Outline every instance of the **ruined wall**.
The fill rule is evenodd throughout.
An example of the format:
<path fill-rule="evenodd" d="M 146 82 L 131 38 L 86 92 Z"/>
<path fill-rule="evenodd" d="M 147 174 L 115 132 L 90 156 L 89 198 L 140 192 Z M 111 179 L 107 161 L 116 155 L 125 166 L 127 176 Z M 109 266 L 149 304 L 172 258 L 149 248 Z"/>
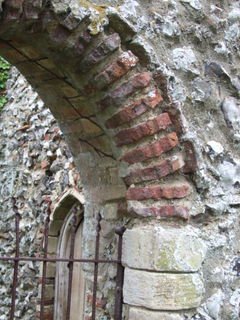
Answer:
<path fill-rule="evenodd" d="M 86 200 L 86 212 L 90 217 L 100 206 L 104 216 L 110 212 L 120 223 L 123 216 L 128 228 L 124 237 L 124 250 L 125 280 L 124 289 L 125 315 L 131 320 L 149 318 L 207 320 L 234 320 L 239 318 L 239 178 L 239 23 L 240 15 L 239 1 L 203 1 L 198 0 L 168 1 L 51 1 L 51 10 L 36 1 L 33 6 L 25 1 L 17 5 L 6 0 L 3 15 L 2 41 L 0 52 L 23 72 L 49 106 L 64 132 L 81 174 Z M 23 34 L 15 35 L 14 22 L 21 17 Z M 50 72 L 55 75 L 58 79 L 49 79 Z M 38 41 L 33 37 L 39 34 Z M 40 62 L 35 66 L 34 59 Z"/>

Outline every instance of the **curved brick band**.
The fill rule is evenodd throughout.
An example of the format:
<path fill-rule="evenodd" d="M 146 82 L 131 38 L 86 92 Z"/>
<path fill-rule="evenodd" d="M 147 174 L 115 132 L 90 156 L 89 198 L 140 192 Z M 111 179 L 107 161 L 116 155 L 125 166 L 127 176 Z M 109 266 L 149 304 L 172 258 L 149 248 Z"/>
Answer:
<path fill-rule="evenodd" d="M 187 198 L 190 187 L 184 176 L 180 179 L 184 182 L 180 187 L 175 176 L 182 175 L 180 171 L 191 172 L 196 169 L 196 161 L 193 147 L 188 143 L 181 143 L 182 123 L 178 110 L 169 104 L 169 97 L 166 91 L 166 80 L 162 74 L 152 72 L 146 63 L 142 64 L 143 60 L 141 55 L 145 49 L 132 52 L 126 41 L 126 34 L 118 30 L 128 30 L 129 37 L 133 37 L 135 32 L 122 21 L 115 25 L 116 18 L 110 18 L 111 30 L 107 27 L 97 35 L 91 34 L 88 29 L 88 14 L 80 9 L 78 17 L 72 12 L 58 14 L 48 1 L 5 0 L 3 13 L 0 19 L 0 37 L 0 54 L 17 66 L 39 93 L 57 119 L 75 157 L 81 152 L 89 151 L 114 160 L 116 164 L 127 163 L 129 167 L 123 179 L 126 187 L 130 186 L 126 194 L 126 200 L 143 201 L 147 209 L 148 200 L 153 199 L 157 201 L 162 198 L 171 199 Z M 174 216 L 185 217 L 189 214 L 178 206 L 159 206 L 152 208 L 150 204 L 148 211 L 152 216 Z M 159 179 L 164 179 L 164 183 L 168 182 L 170 176 L 172 185 L 156 186 Z M 122 29 L 118 27 L 122 22 Z M 131 185 L 137 183 L 137 187 Z"/>

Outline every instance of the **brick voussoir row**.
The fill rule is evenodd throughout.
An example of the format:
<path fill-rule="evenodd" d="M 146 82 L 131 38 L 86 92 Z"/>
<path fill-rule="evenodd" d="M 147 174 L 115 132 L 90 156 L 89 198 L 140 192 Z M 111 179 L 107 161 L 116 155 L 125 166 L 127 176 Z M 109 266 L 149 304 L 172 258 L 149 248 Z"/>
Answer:
<path fill-rule="evenodd" d="M 112 84 L 124 75 L 138 63 L 139 59 L 130 51 L 126 51 L 121 54 L 116 60 L 104 68 L 104 71 L 103 71 L 93 78 L 90 82 L 90 84 L 93 88 L 98 89 L 103 89 Z"/>
<path fill-rule="evenodd" d="M 156 180 L 160 179 L 173 173 L 180 169 L 185 165 L 184 158 L 183 154 L 179 153 L 180 154 L 177 154 L 172 157 L 168 158 L 153 166 L 150 166 L 142 169 L 138 169 L 134 171 L 130 172 L 130 174 L 124 178 L 125 184 L 130 185 L 134 183 L 138 183 L 147 181 Z"/>
<path fill-rule="evenodd" d="M 126 196 L 127 200 L 136 200 L 138 201 L 150 199 L 158 199 L 162 198 L 167 199 L 179 199 L 184 198 L 189 194 L 191 189 L 189 184 L 186 183 L 181 185 L 163 186 L 141 187 L 128 188 Z"/>
<path fill-rule="evenodd" d="M 150 83 L 152 79 L 149 73 L 147 72 L 144 72 L 136 74 L 127 81 L 117 88 L 111 92 L 103 99 L 97 103 L 98 106 L 100 110 L 103 110 L 110 106 L 113 107 L 119 106 L 126 99 L 133 94 L 139 90 L 142 89 L 146 88 Z"/>
<path fill-rule="evenodd" d="M 109 36 L 95 48 L 86 56 L 83 59 L 79 67 L 80 71 L 84 73 L 88 71 L 93 67 L 100 62 L 110 54 L 114 51 L 120 47 L 121 41 L 120 36 L 116 33 L 113 34 Z"/>
<path fill-rule="evenodd" d="M 144 161 L 148 159 L 155 158 L 160 156 L 164 153 L 171 150 L 172 149 L 179 144 L 178 138 L 175 132 L 173 132 L 155 142 L 150 144 L 146 144 L 140 147 L 138 147 L 126 153 L 122 156 L 122 160 L 130 164 L 134 164 L 135 163 Z"/>
<path fill-rule="evenodd" d="M 172 123 L 167 112 L 162 114 L 152 119 L 140 124 L 137 126 L 127 129 L 122 130 L 116 134 L 114 139 L 117 145 L 119 146 L 129 144 L 133 142 L 135 142 L 143 138 L 143 137 L 152 135 L 160 131 L 164 130 Z"/>
<path fill-rule="evenodd" d="M 150 216 L 157 217 L 166 217 L 164 218 L 179 217 L 185 219 L 189 219 L 190 215 L 189 213 L 189 209 L 183 206 L 179 206 L 174 205 L 170 206 L 166 206 L 152 207 L 148 207 L 132 209 L 128 212 L 134 214 L 135 214 L 139 216 L 146 217 Z"/>
<path fill-rule="evenodd" d="M 163 99 L 158 89 L 154 89 L 154 90 L 149 92 L 144 98 L 138 100 L 131 104 L 126 106 L 121 110 L 112 116 L 111 118 L 107 120 L 105 124 L 107 128 L 109 128 L 113 129 L 118 127 L 125 123 L 127 123 L 141 115 L 150 109 L 154 109 L 159 103 L 163 101 Z"/>
<path fill-rule="evenodd" d="M 128 206 L 126 202 L 120 202 L 118 206 L 118 211 L 120 214 L 126 212 L 128 212 L 130 215 L 142 217 L 155 217 L 170 218 L 174 217 L 174 218 L 178 217 L 185 219 L 189 219 L 190 215 L 189 210 L 187 207 L 179 205 L 168 205 L 158 206 L 160 205 L 146 207 L 137 205 L 133 206 L 133 205 Z"/>

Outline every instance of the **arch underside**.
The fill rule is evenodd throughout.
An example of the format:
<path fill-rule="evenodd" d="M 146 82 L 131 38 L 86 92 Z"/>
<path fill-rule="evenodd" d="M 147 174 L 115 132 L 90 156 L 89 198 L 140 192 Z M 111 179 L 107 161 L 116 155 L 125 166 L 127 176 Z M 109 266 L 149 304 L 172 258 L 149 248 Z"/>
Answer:
<path fill-rule="evenodd" d="M 134 32 L 125 23 L 110 19 L 110 24 L 105 27 L 103 32 L 93 35 L 88 31 L 89 19 L 87 15 L 75 15 L 68 7 L 66 12 L 55 13 L 49 1 L 3 1 L 3 9 L 0 22 L 0 54 L 19 69 L 50 109 L 64 134 L 81 174 L 82 181 L 87 191 L 87 197 L 100 201 L 119 200 L 119 211 L 141 216 L 177 216 L 185 219 L 189 217 L 188 206 L 191 197 L 192 187 L 180 171 L 190 172 L 189 164 L 194 156 L 192 146 L 178 142 L 183 130 L 178 110 L 173 108 L 166 91 L 164 75 L 150 71 L 143 52 L 144 48 L 135 50 L 130 41 L 134 36 Z"/>

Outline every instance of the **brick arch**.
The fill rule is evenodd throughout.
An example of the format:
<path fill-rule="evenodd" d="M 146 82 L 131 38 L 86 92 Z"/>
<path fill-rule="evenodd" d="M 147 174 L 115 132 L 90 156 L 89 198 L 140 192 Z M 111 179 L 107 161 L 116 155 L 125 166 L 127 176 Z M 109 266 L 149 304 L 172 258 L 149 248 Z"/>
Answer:
<path fill-rule="evenodd" d="M 17 67 L 36 90 L 56 118 L 64 134 L 78 166 L 89 198 L 101 201 L 115 200 L 119 201 L 119 211 L 137 216 L 150 217 L 170 217 L 175 216 L 187 219 L 189 214 L 185 199 L 191 199 L 192 187 L 183 173 L 191 169 L 188 165 L 195 158 L 191 144 L 180 144 L 180 137 L 183 131 L 179 113 L 171 102 L 166 90 L 166 80 L 162 73 L 157 73 L 151 68 L 144 47 L 135 47 L 130 45 L 130 38 L 134 36 L 134 31 L 125 23 L 112 19 L 102 32 L 92 35 L 88 30 L 89 21 L 87 17 L 76 16 L 69 8 L 58 15 L 51 7 L 51 1 L 4 0 L 0 23 L 0 54 Z"/>

